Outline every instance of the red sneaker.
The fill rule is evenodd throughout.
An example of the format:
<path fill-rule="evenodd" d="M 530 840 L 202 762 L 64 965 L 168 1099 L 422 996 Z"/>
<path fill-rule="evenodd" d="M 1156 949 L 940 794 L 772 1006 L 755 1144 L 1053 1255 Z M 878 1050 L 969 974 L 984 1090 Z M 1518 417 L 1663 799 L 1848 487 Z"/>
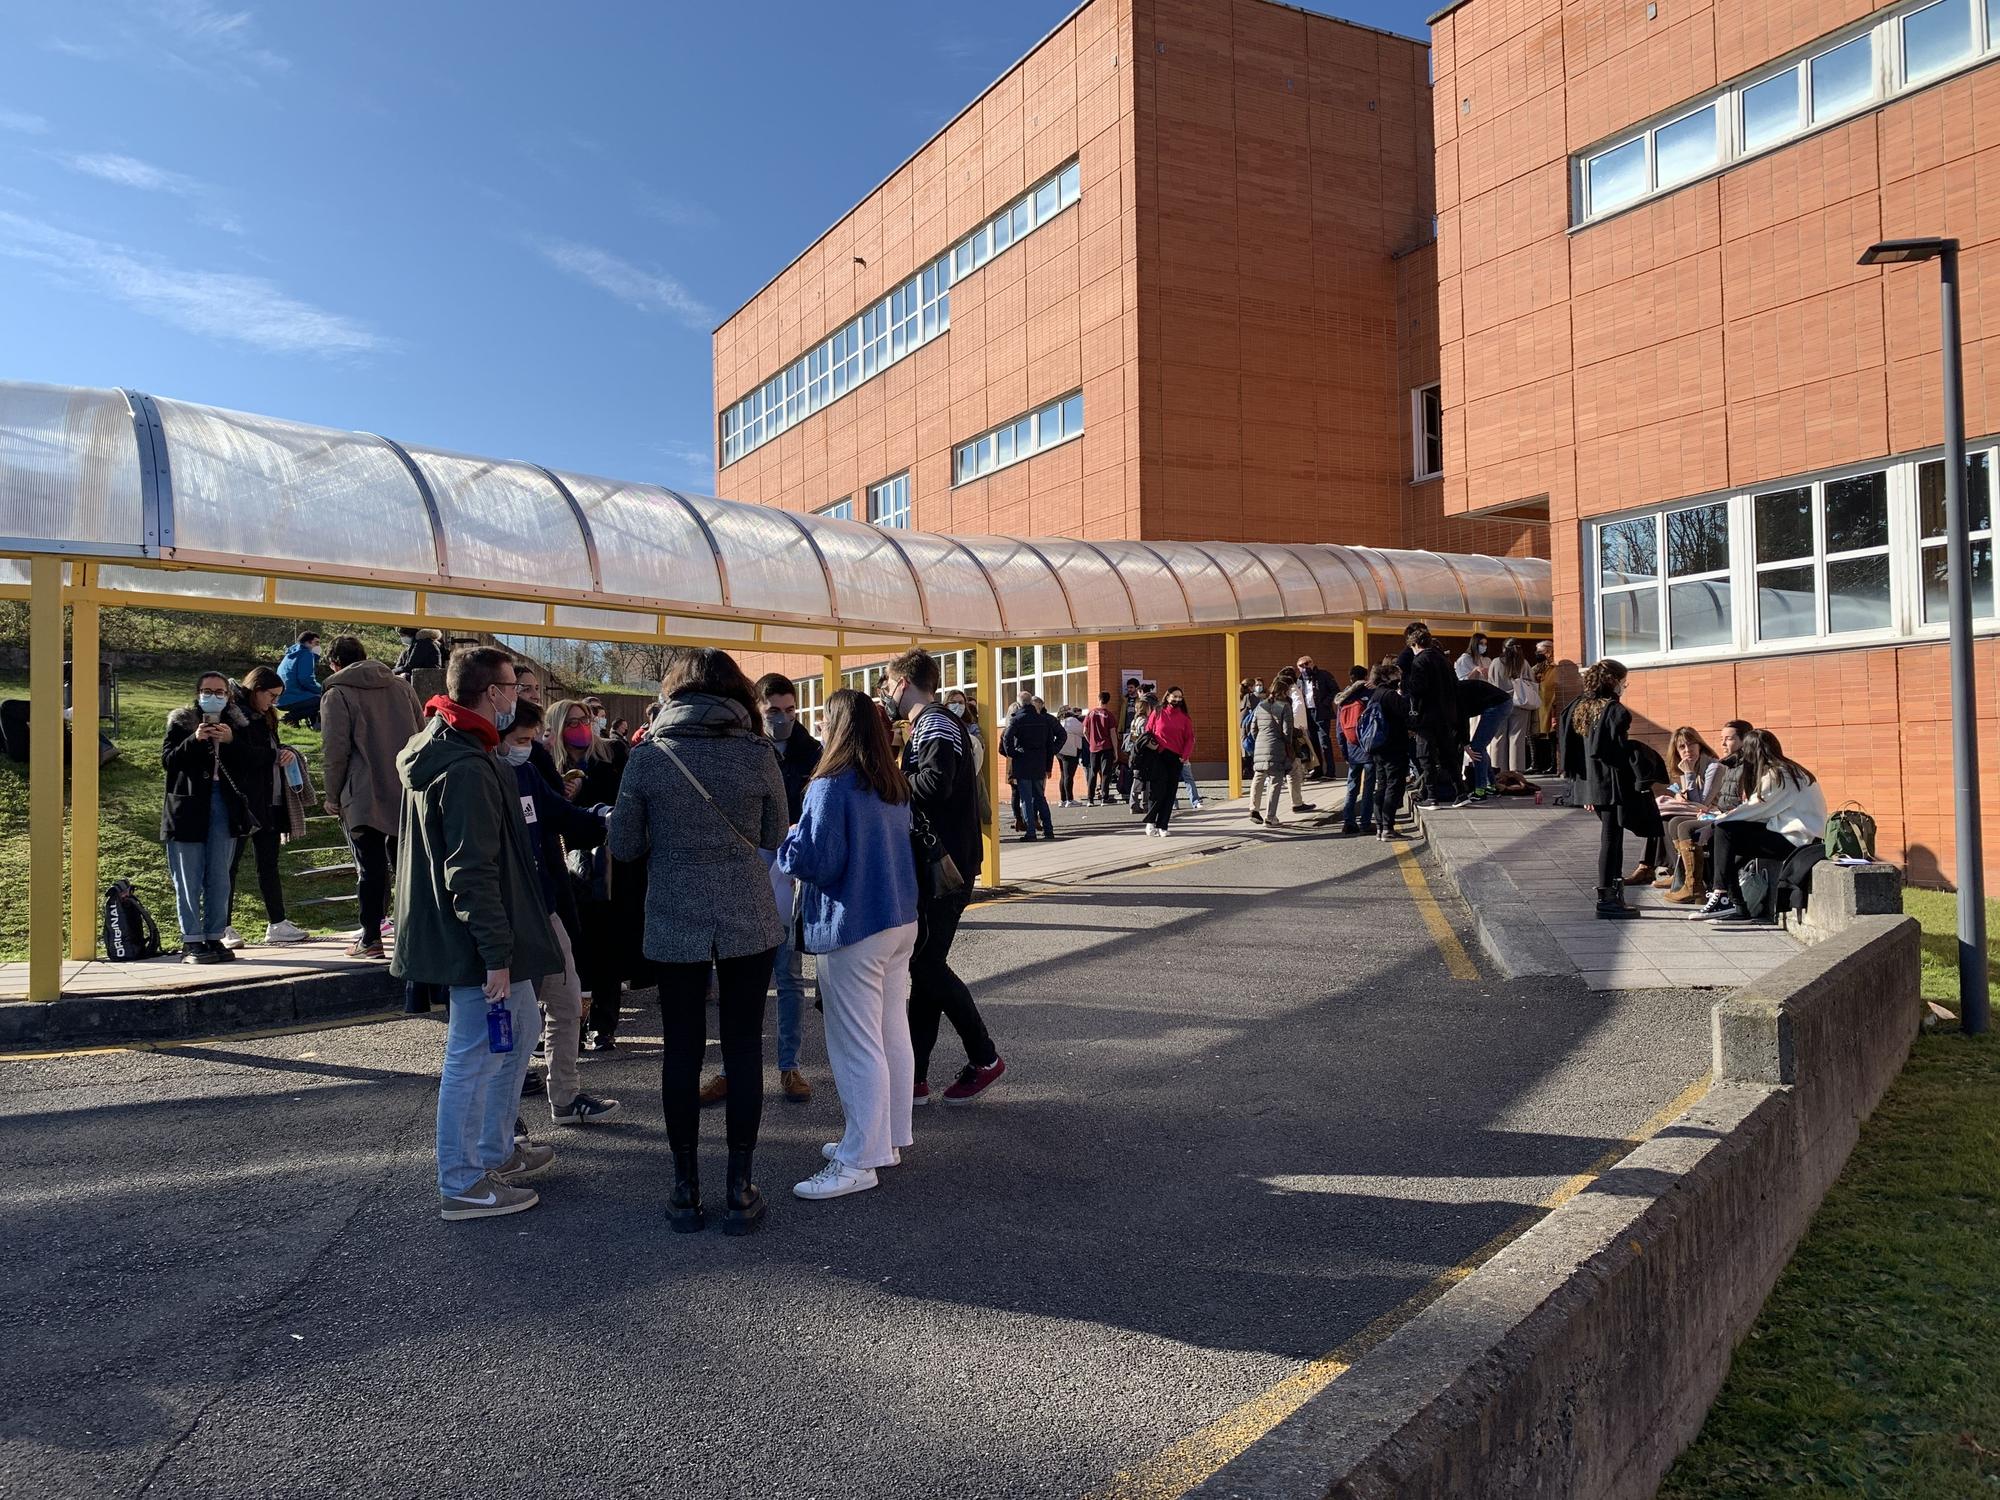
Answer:
<path fill-rule="evenodd" d="M 927 1105 L 931 1102 L 932 1092 L 927 1081 L 919 1080 L 914 1084 L 913 1099 L 913 1106 L 918 1107 Z"/>
<path fill-rule="evenodd" d="M 969 1064 L 963 1068 L 954 1083 L 943 1089 L 941 1097 L 946 1104 L 961 1104 L 975 1101 L 1004 1075 L 1006 1067 L 1003 1059 L 997 1056 L 992 1063 L 982 1068 L 977 1068 Z"/>

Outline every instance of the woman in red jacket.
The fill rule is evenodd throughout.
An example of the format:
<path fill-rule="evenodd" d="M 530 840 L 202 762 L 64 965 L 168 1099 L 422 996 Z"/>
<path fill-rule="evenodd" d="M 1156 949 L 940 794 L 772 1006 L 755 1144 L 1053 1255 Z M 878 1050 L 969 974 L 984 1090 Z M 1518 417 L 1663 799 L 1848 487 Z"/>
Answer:
<path fill-rule="evenodd" d="M 1194 731 L 1181 688 L 1169 686 L 1162 703 L 1146 720 L 1141 746 L 1144 770 L 1149 787 L 1149 805 L 1143 825 L 1148 836 L 1166 837 L 1183 765 L 1191 756 L 1194 745 Z"/>

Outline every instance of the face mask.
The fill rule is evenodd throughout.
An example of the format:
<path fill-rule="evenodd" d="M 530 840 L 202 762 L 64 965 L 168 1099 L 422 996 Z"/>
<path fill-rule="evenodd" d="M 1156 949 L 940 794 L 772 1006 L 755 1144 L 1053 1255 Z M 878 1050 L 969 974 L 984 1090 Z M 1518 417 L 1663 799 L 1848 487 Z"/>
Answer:
<path fill-rule="evenodd" d="M 595 717 L 592 722 L 594 730 L 600 734 L 605 731 L 607 724 L 607 720 L 606 716 L 600 714 Z"/>
<path fill-rule="evenodd" d="M 1180 698 L 1173 698 L 1168 700 L 1168 706 L 1179 708 L 1184 707 L 1184 700 Z"/>
<path fill-rule="evenodd" d="M 796 717 L 794 713 L 772 710 L 764 712 L 764 721 L 768 732 L 772 738 L 781 740 L 787 738 L 793 727 Z"/>
<path fill-rule="evenodd" d="M 966 711 L 965 704 L 961 702 L 955 702 L 947 705 L 948 711 L 957 717 L 963 719 Z"/>
<path fill-rule="evenodd" d="M 574 724 L 565 728 L 562 734 L 563 744 L 576 749 L 587 749 L 591 743 L 593 736 L 591 727 L 586 724 Z"/>
<path fill-rule="evenodd" d="M 498 713 L 495 720 L 496 729 L 503 733 L 510 728 L 516 715 L 516 709 L 511 705 Z"/>
<path fill-rule="evenodd" d="M 1484 656 L 1488 654 L 1488 649 L 1484 642 L 1476 645 L 1474 649 L 1476 654 L 1480 656 Z"/>
<path fill-rule="evenodd" d="M 201 712 L 206 715 L 220 715 L 228 704 L 225 696 L 212 693 L 203 693 L 198 696 L 197 703 Z"/>
<path fill-rule="evenodd" d="M 506 746 L 501 752 L 501 757 L 509 766 L 518 767 L 524 765 L 528 762 L 531 751 L 531 746 Z"/>

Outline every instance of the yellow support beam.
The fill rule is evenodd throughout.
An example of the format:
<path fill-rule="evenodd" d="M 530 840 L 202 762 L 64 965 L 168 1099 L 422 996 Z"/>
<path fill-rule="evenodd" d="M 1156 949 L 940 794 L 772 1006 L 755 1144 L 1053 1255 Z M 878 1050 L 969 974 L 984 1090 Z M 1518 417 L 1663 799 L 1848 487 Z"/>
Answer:
<path fill-rule="evenodd" d="M 999 743 L 1000 731 L 997 700 L 1000 680 L 1000 647 L 996 645 L 982 646 L 978 688 L 979 730 L 985 745 L 982 773 L 988 816 L 984 822 L 982 835 L 984 846 L 982 866 L 983 883 L 990 889 L 1001 885 L 1000 792 L 1001 783 Z"/>
<path fill-rule="evenodd" d="M 28 1000 L 50 1003 L 60 997 L 64 939 L 64 734 L 62 668 L 64 639 L 62 584 L 63 560 L 40 554 L 31 561 L 29 613 L 30 710 L 28 939 L 29 955 Z M 87 896 L 79 917 L 88 921 Z"/>
<path fill-rule="evenodd" d="M 1223 749 L 1227 772 L 1228 796 L 1232 801 L 1242 797 L 1242 758 L 1239 736 L 1232 728 L 1225 738 Z M 1236 692 L 1242 677 L 1241 666 L 1240 631 L 1224 632 L 1225 652 L 1225 671 L 1224 688 L 1225 694 Z M 1233 726 L 1236 720 L 1233 710 L 1229 722 Z"/>
<path fill-rule="evenodd" d="M 819 701 L 823 715 L 833 693 L 841 687 L 841 656 L 834 653 L 828 653 L 822 656 L 822 682 Z"/>
<path fill-rule="evenodd" d="M 100 625 L 98 604 L 78 601 L 71 606 L 72 716 L 71 731 L 70 823 L 71 861 L 70 873 L 71 911 L 68 955 L 72 960 L 89 960 L 96 955 L 97 934 L 95 921 L 98 872 L 100 799 L 98 741 Z M 80 584 L 88 583 L 97 565 L 78 563 L 73 566 Z"/>
<path fill-rule="evenodd" d="M 1371 667 L 1368 622 L 1365 618 L 1358 617 L 1352 621 L 1352 635 L 1355 664 L 1365 667 Z"/>

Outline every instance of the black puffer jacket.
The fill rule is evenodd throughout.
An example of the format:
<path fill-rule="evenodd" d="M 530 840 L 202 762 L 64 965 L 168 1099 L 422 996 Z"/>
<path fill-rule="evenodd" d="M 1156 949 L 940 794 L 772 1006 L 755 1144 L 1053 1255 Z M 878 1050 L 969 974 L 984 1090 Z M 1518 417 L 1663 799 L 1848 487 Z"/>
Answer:
<path fill-rule="evenodd" d="M 237 725 L 236 714 L 230 715 L 229 722 L 235 728 L 242 755 L 243 769 L 237 781 L 253 816 L 261 826 L 276 827 L 284 821 L 280 816 L 282 796 L 277 787 L 277 758 L 281 743 L 269 716 L 255 712 L 248 695 L 240 686 L 234 689 L 232 707 L 245 721 L 241 727 Z"/>
<path fill-rule="evenodd" d="M 193 737 L 204 720 L 198 707 L 190 703 L 174 711 L 167 720 L 161 754 L 166 779 L 161 831 L 162 842 L 204 842 L 208 836 L 212 791 L 220 781 L 232 837 L 243 837 L 252 830 L 251 809 L 242 793 L 247 775 L 245 744 L 249 720 L 233 700 L 224 711 L 221 720 L 233 730 L 233 739 L 220 745 Z"/>

